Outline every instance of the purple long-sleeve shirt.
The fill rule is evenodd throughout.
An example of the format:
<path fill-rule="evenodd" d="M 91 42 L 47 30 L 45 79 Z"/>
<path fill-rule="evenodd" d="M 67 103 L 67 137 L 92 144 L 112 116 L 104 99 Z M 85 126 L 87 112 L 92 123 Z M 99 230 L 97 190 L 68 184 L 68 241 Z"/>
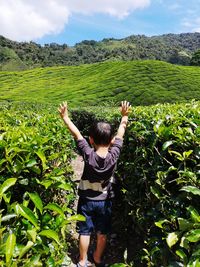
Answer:
<path fill-rule="evenodd" d="M 117 161 L 119 157 L 122 145 L 123 144 L 123 140 L 119 138 L 115 138 L 113 145 L 109 148 L 108 152 L 105 158 L 99 156 L 94 149 L 90 147 L 86 139 L 82 139 L 77 141 L 77 146 L 79 150 L 83 157 L 85 163 L 83 172 L 79 186 L 78 193 L 80 197 L 89 199 L 94 200 L 103 200 L 114 197 L 114 193 L 113 191 L 112 184 L 115 183 L 114 174 L 115 169 Z"/>

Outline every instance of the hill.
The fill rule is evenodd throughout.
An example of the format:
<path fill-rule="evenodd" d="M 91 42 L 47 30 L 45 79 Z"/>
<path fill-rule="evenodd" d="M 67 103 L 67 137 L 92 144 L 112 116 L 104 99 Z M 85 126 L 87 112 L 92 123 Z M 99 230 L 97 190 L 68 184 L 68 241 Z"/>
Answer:
<path fill-rule="evenodd" d="M 31 70 L 18 72 L 1 72 L 0 79 L 1 88 L 0 93 L 0 100 L 15 101 L 24 101 L 44 103 L 45 102 L 56 104 L 64 100 L 68 100 L 72 106 L 102 105 L 107 101 L 111 101 L 118 102 L 124 99 L 129 100 L 134 105 L 147 105 L 165 102 L 180 102 L 192 99 L 200 100 L 200 67 L 190 67 L 173 65 L 168 63 L 157 61 L 152 61 L 105 62 L 104 63 L 88 64 L 77 66 L 39 68 Z"/>
<path fill-rule="evenodd" d="M 184 33 L 180 34 L 168 34 L 157 36 L 148 37 L 144 35 L 134 35 L 121 39 L 116 39 L 112 38 L 103 40 L 98 42 L 93 40 L 89 41 L 86 40 L 71 47 L 66 44 L 60 45 L 55 43 L 47 44 L 43 46 L 33 42 L 15 42 L 0 36 L 0 70 L 14 70 L 29 69 L 35 67 L 57 66 L 66 65 L 76 65 L 93 63 L 106 61 L 135 60 L 142 59 L 159 60 L 182 65 L 189 65 L 192 54 L 200 48 L 200 33 Z"/>

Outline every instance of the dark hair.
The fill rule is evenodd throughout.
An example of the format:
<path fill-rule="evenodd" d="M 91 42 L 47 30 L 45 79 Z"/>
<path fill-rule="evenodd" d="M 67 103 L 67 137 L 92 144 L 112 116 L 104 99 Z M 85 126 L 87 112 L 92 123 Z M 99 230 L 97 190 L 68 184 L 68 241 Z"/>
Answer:
<path fill-rule="evenodd" d="M 106 122 L 95 122 L 90 128 L 90 137 L 92 137 L 96 145 L 109 145 L 113 137 L 114 133 L 113 129 L 111 125 L 112 124 L 110 124 Z"/>

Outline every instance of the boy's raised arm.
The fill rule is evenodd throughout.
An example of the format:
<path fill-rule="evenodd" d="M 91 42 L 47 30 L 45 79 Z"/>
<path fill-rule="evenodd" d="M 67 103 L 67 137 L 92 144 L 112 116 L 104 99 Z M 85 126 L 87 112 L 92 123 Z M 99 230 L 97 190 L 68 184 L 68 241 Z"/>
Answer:
<path fill-rule="evenodd" d="M 116 137 L 121 138 L 119 139 L 123 139 L 123 138 L 126 128 L 128 121 L 128 115 L 130 111 L 131 105 L 126 101 L 122 101 L 121 104 L 121 112 L 122 118 L 117 132 Z"/>
<path fill-rule="evenodd" d="M 79 130 L 74 124 L 71 120 L 68 115 L 68 111 L 67 102 L 63 102 L 60 106 L 58 110 L 60 114 L 60 115 L 64 122 L 67 127 L 76 140 L 80 140 L 84 138 L 83 137 Z"/>

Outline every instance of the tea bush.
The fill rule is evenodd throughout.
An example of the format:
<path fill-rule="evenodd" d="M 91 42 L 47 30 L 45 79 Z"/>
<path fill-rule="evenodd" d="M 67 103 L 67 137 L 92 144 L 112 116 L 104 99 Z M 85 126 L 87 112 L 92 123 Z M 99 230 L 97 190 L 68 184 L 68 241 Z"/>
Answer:
<path fill-rule="evenodd" d="M 115 220 L 115 225 L 119 230 L 121 240 L 126 241 L 128 254 L 125 263 L 117 266 L 174 266 L 198 267 L 200 263 L 200 209 L 199 205 L 200 189 L 200 102 L 192 101 L 186 104 L 160 104 L 149 107 L 136 107 L 132 109 L 122 152 L 118 166 L 117 175 L 121 185 L 120 205 Z M 0 254 L 2 259 L 0 263 L 4 266 L 58 266 L 66 260 L 68 245 L 66 237 L 68 233 L 68 223 L 74 219 L 83 219 L 73 214 L 70 203 L 74 200 L 73 184 L 71 180 L 71 173 L 70 160 L 72 156 L 73 142 L 55 113 L 55 108 L 48 106 L 30 106 L 24 105 L 13 107 L 11 105 L 1 106 L 0 129 L 0 168 L 1 229 Z M 73 110 L 71 114 L 75 123 L 87 138 L 90 123 L 96 120 L 108 120 L 117 129 L 120 120 L 119 109 L 106 106 L 86 108 L 82 110 Z"/>
<path fill-rule="evenodd" d="M 78 66 L 70 66 L 39 68 L 17 72 L 9 72 L 5 71 L 1 72 L 0 79 L 1 88 L 0 93 L 0 101 L 35 101 L 46 104 L 47 98 L 49 103 L 60 103 L 63 99 L 67 99 L 72 106 L 76 107 L 94 105 L 98 106 L 103 105 L 105 101 L 119 101 L 126 99 L 136 106 L 141 105 L 152 105 L 158 103 L 170 102 L 171 103 L 188 101 L 193 99 L 200 100 L 200 68 L 192 66 L 189 67 L 173 65 L 165 62 L 153 60 L 138 60 L 140 61 L 114 62 L 104 62 L 93 64 L 86 64 Z"/>
<path fill-rule="evenodd" d="M 55 111 L 49 107 L 21 104 L 20 106 L 4 105 L 2 104 L 0 108 L 0 199 L 1 206 L 0 215 L 0 265 L 8 267 L 21 266 L 58 266 L 69 261 L 67 254 L 69 244 L 67 240 L 69 233 L 69 225 L 71 221 L 84 218 L 73 214 L 72 203 L 74 199 L 74 185 L 71 180 L 72 174 L 72 170 L 70 163 L 72 156 L 72 149 L 73 145 L 71 137 L 66 130 Z"/>
<path fill-rule="evenodd" d="M 126 235 L 126 241 L 128 245 L 128 262 L 133 266 L 200 266 L 200 207 L 199 207 L 200 195 L 200 102 L 193 101 L 187 104 L 175 104 L 171 105 L 167 104 L 148 107 L 141 107 L 133 108 L 124 141 L 124 145 L 118 166 L 118 175 L 122 185 L 123 200 L 116 221 L 122 232 L 121 237 L 123 240 Z M 100 107 L 102 108 L 95 107 L 81 111 L 75 111 L 74 118 L 78 117 L 81 122 L 81 113 L 85 120 L 85 129 L 87 129 L 91 121 L 94 120 L 94 113 L 97 114 L 96 120 L 108 120 L 117 127 L 120 117 L 116 110 L 111 114 L 108 108 Z"/>
<path fill-rule="evenodd" d="M 143 240 L 143 255 L 141 255 L 142 263 L 148 266 L 199 266 L 200 252 L 199 242 L 200 240 L 200 210 L 199 206 L 200 186 L 200 130 L 199 126 L 200 120 L 200 107 L 199 102 L 193 102 L 183 105 L 158 105 L 150 109 L 138 108 L 132 115 L 133 120 L 130 124 L 124 142 L 124 147 L 119 168 L 119 172 L 122 177 L 123 174 L 124 197 L 128 206 L 126 209 L 132 225 L 133 234 Z"/>

